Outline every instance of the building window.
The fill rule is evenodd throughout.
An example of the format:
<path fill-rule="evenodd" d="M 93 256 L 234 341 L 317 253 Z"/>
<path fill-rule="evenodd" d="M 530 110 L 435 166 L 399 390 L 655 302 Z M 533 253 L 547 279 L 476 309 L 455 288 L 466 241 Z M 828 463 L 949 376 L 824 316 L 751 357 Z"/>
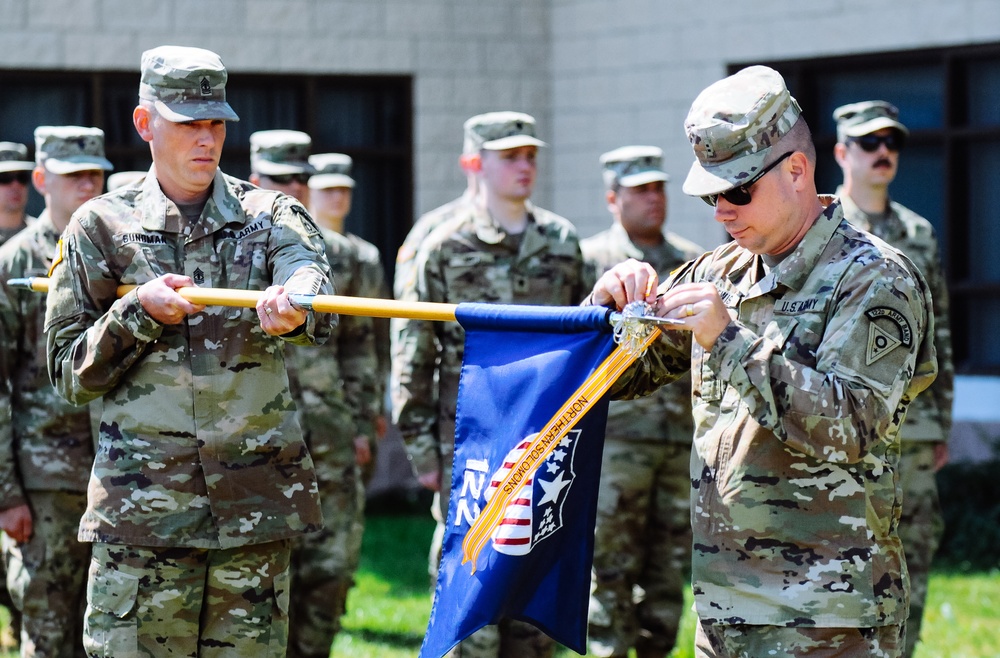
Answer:
<path fill-rule="evenodd" d="M 956 370 L 963 374 L 1000 374 L 1000 345 L 992 334 L 1000 324 L 1000 224 L 993 216 L 993 197 L 1000 184 L 1000 43 L 956 48 L 881 53 L 807 60 L 763 62 L 781 72 L 814 132 L 818 152 L 817 181 L 820 192 L 834 192 L 842 176 L 832 154 L 836 134 L 832 111 L 841 104 L 872 99 L 888 100 L 900 108 L 900 118 L 912 132 L 901 159 L 899 173 L 890 190 L 893 198 L 927 218 L 937 230 L 951 299 L 951 320 Z M 737 71 L 752 62 L 730 66 L 731 73 Z"/>
<path fill-rule="evenodd" d="M 412 79 L 406 76 L 368 76 L 264 75 L 238 73 L 231 76 L 227 86 L 227 98 L 241 119 L 229 124 L 221 167 L 224 172 L 245 179 L 249 176 L 249 135 L 256 130 L 280 128 L 302 130 L 313 136 L 313 152 L 343 152 L 353 157 L 356 188 L 346 228 L 380 247 L 389 277 L 398 247 L 412 223 Z M 137 102 L 139 72 L 0 71 L 0 140 L 26 143 L 33 152 L 33 131 L 37 125 L 74 125 L 95 126 L 105 130 L 107 155 L 117 170 L 148 169 L 151 162 L 148 145 L 139 138 L 132 125 L 132 112 Z M 36 215 L 44 207 L 41 199 L 33 190 L 28 212 Z"/>

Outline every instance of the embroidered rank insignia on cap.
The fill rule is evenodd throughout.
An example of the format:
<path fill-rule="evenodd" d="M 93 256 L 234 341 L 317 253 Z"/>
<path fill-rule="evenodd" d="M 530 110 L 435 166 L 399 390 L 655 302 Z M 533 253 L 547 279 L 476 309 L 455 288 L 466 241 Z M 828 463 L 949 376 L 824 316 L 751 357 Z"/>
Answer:
<path fill-rule="evenodd" d="M 200 93 L 202 97 L 208 97 L 212 96 L 212 87 L 208 77 L 202 77 L 200 84 Z"/>
<path fill-rule="evenodd" d="M 908 320 L 900 313 L 892 308 L 884 307 L 876 307 L 865 311 L 865 315 L 870 319 L 868 342 L 866 356 L 866 365 L 871 365 L 901 345 L 910 347 L 912 343 L 912 331 Z M 876 324 L 875 319 L 886 319 L 896 326 L 899 334 L 898 338 L 882 327 Z"/>

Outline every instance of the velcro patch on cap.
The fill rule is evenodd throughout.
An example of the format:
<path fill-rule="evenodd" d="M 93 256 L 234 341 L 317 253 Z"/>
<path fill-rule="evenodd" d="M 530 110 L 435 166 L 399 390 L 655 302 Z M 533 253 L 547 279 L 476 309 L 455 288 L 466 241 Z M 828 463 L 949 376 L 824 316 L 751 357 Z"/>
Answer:
<path fill-rule="evenodd" d="M 908 347 L 912 346 L 912 330 L 908 320 L 900 313 L 894 309 L 880 306 L 871 308 L 864 313 L 870 320 L 866 359 L 866 365 L 871 365 L 901 345 Z M 885 328 L 876 324 L 876 319 L 884 319 L 896 327 L 898 332 L 898 337 L 894 336 Z"/>

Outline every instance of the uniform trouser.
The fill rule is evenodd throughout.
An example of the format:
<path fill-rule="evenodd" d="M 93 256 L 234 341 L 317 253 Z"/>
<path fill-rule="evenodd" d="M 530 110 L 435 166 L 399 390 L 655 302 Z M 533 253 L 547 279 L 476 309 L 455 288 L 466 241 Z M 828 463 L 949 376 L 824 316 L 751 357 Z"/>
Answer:
<path fill-rule="evenodd" d="M 499 624 L 486 626 L 471 635 L 446 654 L 446 658 L 550 658 L 555 652 L 555 642 L 541 631 L 531 624 L 510 619 L 502 619 Z M 442 469 L 441 490 L 444 494 L 439 493 L 435 495 L 431 511 L 437 523 L 431 546 L 429 572 L 431 576 L 433 588 L 440 559 L 449 502 L 448 495 L 451 485 L 451 467 L 450 463 Z"/>
<path fill-rule="evenodd" d="M 695 638 L 695 658 L 764 658 L 770 656 L 781 656 L 785 658 L 900 658 L 903 646 L 904 625 L 860 628 L 832 628 L 761 626 L 740 624 L 730 625 L 706 624 L 698 621 Z"/>
<path fill-rule="evenodd" d="M 90 545 L 77 541 L 77 530 L 87 502 L 85 492 L 29 492 L 29 502 L 32 512 L 33 533 L 28 543 L 19 544 L 4 535 L 3 549 L 7 570 L 7 586 L 15 605 L 23 612 L 20 638 L 22 656 L 65 658 L 84 655 L 80 639 L 85 598 L 86 571 L 90 556 Z"/>
<path fill-rule="evenodd" d="M 639 656 L 666 656 L 674 646 L 683 610 L 683 586 L 689 581 L 692 539 L 690 521 L 690 443 L 678 443 L 605 440 L 596 525 L 589 626 L 589 651 L 596 656 L 626 656 L 630 647 L 635 647 Z"/>
<path fill-rule="evenodd" d="M 89 657 L 104 656 L 118 658 L 182 656 L 205 658 L 280 657 L 286 655 L 290 541 L 285 540 L 228 549 L 199 549 L 184 547 L 147 547 L 93 543 L 88 586 L 88 604 L 84 626 L 84 645 Z"/>
<path fill-rule="evenodd" d="M 344 468 L 337 482 L 321 483 L 320 499 L 325 529 L 295 540 L 292 551 L 292 591 L 289 619 L 288 658 L 328 658 L 336 634 L 340 631 L 340 619 L 346 609 L 346 599 L 353 582 L 353 575 L 359 565 L 364 525 L 364 491 L 359 475 L 357 465 L 352 463 Z"/>
<path fill-rule="evenodd" d="M 931 565 L 943 533 L 944 523 L 940 506 L 934 468 L 934 443 L 903 441 L 899 469 L 902 492 L 902 512 L 898 531 L 904 551 L 910 582 L 910 601 L 909 614 L 906 624 L 906 642 L 903 654 L 905 658 L 912 656 L 919 638 L 927 593 Z"/>
<path fill-rule="evenodd" d="M 6 572 L 6 568 L 3 560 L 0 560 L 0 607 L 6 608 L 9 614 L 9 625 L 0 636 L 0 650 L 7 650 L 16 648 L 19 643 L 19 639 L 21 624 L 21 614 L 14 604 L 6 584 L 7 580 Z"/>

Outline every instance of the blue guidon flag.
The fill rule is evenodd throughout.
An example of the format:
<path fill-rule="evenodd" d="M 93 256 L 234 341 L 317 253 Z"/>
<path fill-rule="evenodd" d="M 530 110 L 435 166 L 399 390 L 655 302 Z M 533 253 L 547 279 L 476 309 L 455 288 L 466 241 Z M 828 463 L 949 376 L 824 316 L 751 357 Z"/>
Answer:
<path fill-rule="evenodd" d="M 438 658 L 481 627 L 509 617 L 534 624 L 549 636 L 581 654 L 585 652 L 595 516 L 607 409 L 607 388 L 634 357 L 608 371 L 606 366 L 620 350 L 616 350 L 606 309 L 459 304 L 456 314 L 467 334 L 458 396 L 453 474 L 442 556 L 428 630 L 419 657 Z"/>

